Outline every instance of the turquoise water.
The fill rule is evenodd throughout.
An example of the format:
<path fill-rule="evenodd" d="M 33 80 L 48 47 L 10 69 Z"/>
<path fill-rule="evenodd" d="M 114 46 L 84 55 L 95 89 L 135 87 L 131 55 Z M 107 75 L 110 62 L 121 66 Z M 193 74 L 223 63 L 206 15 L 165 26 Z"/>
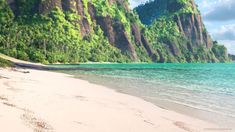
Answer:
<path fill-rule="evenodd" d="M 212 113 L 219 115 L 217 121 L 221 119 L 220 116 L 225 118 L 225 120 L 230 119 L 231 122 L 235 121 L 235 63 L 231 64 L 93 64 L 71 65 L 57 65 L 55 66 L 70 68 L 78 67 L 84 69 L 80 70 L 64 71 L 67 73 L 75 75 L 77 77 L 85 79 L 95 83 L 101 84 L 115 89 L 121 92 L 141 97 L 158 105 L 158 103 L 164 101 Z M 203 117 L 205 114 L 200 113 Z"/>

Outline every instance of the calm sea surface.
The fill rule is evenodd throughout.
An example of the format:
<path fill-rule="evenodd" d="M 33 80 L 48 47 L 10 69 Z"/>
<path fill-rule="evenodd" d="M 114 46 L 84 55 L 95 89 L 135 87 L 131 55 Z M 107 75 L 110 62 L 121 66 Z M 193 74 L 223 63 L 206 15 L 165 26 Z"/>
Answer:
<path fill-rule="evenodd" d="M 173 110 L 211 121 L 218 124 L 230 124 L 227 126 L 235 126 L 235 102 L 235 63 L 231 64 L 92 64 L 70 65 L 54 65 L 52 66 L 67 68 L 85 68 L 82 70 L 78 70 L 62 71 L 74 75 L 79 78 L 87 80 L 91 82 L 104 85 L 117 90 L 117 91 L 140 97 L 157 105 L 164 108 Z"/>

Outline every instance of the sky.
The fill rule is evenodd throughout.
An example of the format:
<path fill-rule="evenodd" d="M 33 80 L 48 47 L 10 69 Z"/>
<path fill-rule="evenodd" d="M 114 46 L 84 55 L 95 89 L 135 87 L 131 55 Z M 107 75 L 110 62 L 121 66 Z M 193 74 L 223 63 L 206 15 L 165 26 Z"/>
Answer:
<path fill-rule="evenodd" d="M 204 22 L 205 25 L 208 31 L 214 40 L 216 40 L 220 43 L 224 45 L 228 48 L 228 52 L 235 55 L 235 0 L 195 0 L 196 4 L 198 5 L 199 9 L 201 12 Z M 133 8 L 148 1 L 149 0 L 130 0 L 131 7 Z"/>

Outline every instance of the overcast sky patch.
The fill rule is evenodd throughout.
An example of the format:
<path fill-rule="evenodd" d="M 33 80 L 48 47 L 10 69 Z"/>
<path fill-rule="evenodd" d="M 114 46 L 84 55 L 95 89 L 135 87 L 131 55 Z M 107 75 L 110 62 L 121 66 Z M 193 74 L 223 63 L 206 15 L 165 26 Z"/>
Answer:
<path fill-rule="evenodd" d="M 235 20 L 235 0 L 224 0 L 222 1 L 220 0 L 218 1 L 212 4 L 214 5 L 209 7 L 202 7 L 204 8 L 208 8 L 209 12 L 205 12 L 204 17 L 205 20 L 214 21 L 226 21 Z M 203 3 L 207 6 L 208 4 L 208 2 L 201 2 Z"/>
<path fill-rule="evenodd" d="M 223 26 L 220 28 L 214 31 L 213 34 L 214 37 L 219 40 L 234 40 L 235 42 L 235 24 L 231 25 L 227 25 Z"/>

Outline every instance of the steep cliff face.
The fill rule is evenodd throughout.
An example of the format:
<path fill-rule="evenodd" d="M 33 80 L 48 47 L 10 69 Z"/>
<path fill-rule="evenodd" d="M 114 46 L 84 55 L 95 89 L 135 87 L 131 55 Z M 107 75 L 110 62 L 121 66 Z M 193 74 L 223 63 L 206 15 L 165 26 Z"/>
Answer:
<path fill-rule="evenodd" d="M 138 60 L 139 58 L 137 55 L 135 48 L 135 45 L 138 44 L 143 47 L 144 47 L 142 40 L 143 40 L 145 45 L 149 47 L 150 47 L 148 43 L 143 35 L 141 35 L 140 27 L 135 22 L 130 25 L 124 25 L 127 23 L 121 22 L 123 18 L 119 18 L 116 16 L 112 16 L 112 14 L 101 14 L 105 12 L 101 10 L 103 9 L 99 9 L 99 4 L 103 4 L 108 7 L 106 8 L 114 8 L 115 13 L 123 13 L 121 17 L 125 17 L 126 21 L 131 21 L 125 16 L 128 15 L 133 15 L 133 14 L 129 8 L 128 2 L 124 0 L 111 0 L 100 2 L 94 0 L 92 1 L 88 1 L 88 3 L 83 0 L 48 0 L 40 3 L 39 8 L 39 12 L 42 13 L 47 13 L 51 11 L 52 9 L 57 8 L 55 7 L 60 8 L 65 11 L 71 11 L 79 15 L 81 19 L 77 22 L 80 24 L 80 28 L 82 36 L 85 36 L 92 32 L 93 25 L 95 24 L 99 25 L 104 32 L 104 34 L 108 39 L 110 43 L 121 50 L 123 54 L 129 55 L 133 60 Z M 126 29 L 131 27 L 132 33 Z M 131 41 L 133 35 L 135 41 Z M 150 52 L 149 48 L 145 49 L 149 52 Z M 90 23 L 89 21 L 88 19 L 90 19 Z"/>
<path fill-rule="evenodd" d="M 193 45 L 194 46 L 198 46 L 202 44 L 205 44 L 207 48 L 211 48 L 212 46 L 212 40 L 205 28 L 200 14 L 195 4 L 194 0 L 179 1 L 177 0 L 156 0 L 143 5 L 138 7 L 136 10 L 140 16 L 141 21 L 145 24 L 150 25 L 156 20 L 160 18 L 165 17 L 173 18 L 176 23 L 177 23 L 179 30 L 188 40 L 190 40 Z"/>
<path fill-rule="evenodd" d="M 193 46 L 198 46 L 202 44 L 205 44 L 207 49 L 212 48 L 212 40 L 210 36 L 207 32 L 203 24 L 201 16 L 198 14 L 181 14 L 183 15 L 178 15 L 174 17 L 174 21 L 176 22 L 179 28 L 180 32 L 182 32 L 186 38 L 190 40 Z"/>
<path fill-rule="evenodd" d="M 55 7 L 60 8 L 65 11 L 70 11 L 75 13 L 79 15 L 81 19 L 77 22 L 80 24 L 81 36 L 85 36 L 92 32 L 93 25 L 91 24 L 95 24 L 99 25 L 104 32 L 104 34 L 108 39 L 110 43 L 111 44 L 121 50 L 123 54 L 129 55 L 133 60 L 138 60 L 138 58 L 137 54 L 135 50 L 135 44 L 139 44 L 139 45 L 143 46 L 143 43 L 141 37 L 143 37 L 144 42 L 145 41 L 145 45 L 149 45 L 143 36 L 141 36 L 140 30 L 138 25 L 136 24 L 138 23 L 132 23 L 132 25 L 127 25 L 130 26 L 126 28 L 132 28 L 132 34 L 129 33 L 125 27 L 124 23 L 119 19 L 116 17 L 110 16 L 113 14 L 107 14 L 103 15 L 104 12 L 100 11 L 99 7 L 98 7 L 100 3 L 105 5 L 109 8 L 117 7 L 113 10 L 115 11 L 116 10 L 119 14 L 118 10 L 125 10 L 124 14 L 122 15 L 128 15 L 126 14 L 132 15 L 132 13 L 130 9 L 129 10 L 128 2 L 124 0 L 110 0 L 101 2 L 93 1 L 86 3 L 82 0 L 48 0 L 40 3 L 39 8 L 39 13 L 47 13 L 51 11 L 52 9 L 57 8 Z M 135 41 L 130 40 L 133 34 Z M 129 18 L 124 18 L 128 21 Z M 88 17 L 90 19 L 90 23 L 88 19 Z M 127 16 L 122 16 L 125 17 Z"/>
<path fill-rule="evenodd" d="M 131 38 L 129 37 L 127 32 L 125 28 L 123 23 L 121 21 L 111 17 L 112 16 L 106 15 L 108 16 L 98 16 L 97 13 L 90 13 L 95 15 L 92 16 L 92 17 L 95 22 L 99 25 L 104 32 L 104 34 L 107 38 L 108 37 L 109 42 L 122 51 L 122 53 L 130 55 L 132 59 L 137 60 L 138 57 L 137 56 L 134 45 L 131 41 Z M 91 5 L 92 6 L 90 6 L 93 11 L 95 11 L 95 7 Z"/>
<path fill-rule="evenodd" d="M 173 62 L 211 62 L 224 61 L 223 58 L 218 59 L 219 55 L 226 52 L 219 52 L 216 48 L 217 56 L 211 50 L 213 46 L 211 38 L 208 34 L 204 26 L 199 12 L 193 0 L 156 0 L 136 8 L 138 15 L 130 9 L 127 0 L 32 0 L 28 1 L 24 0 L 0 0 L 0 16 L 3 16 L 0 20 L 0 52 L 22 59 L 48 63 L 63 62 L 76 62 L 99 61 L 124 62 L 136 61 Z"/>
<path fill-rule="evenodd" d="M 37 0 L 33 0 L 30 2 L 26 2 L 22 0 L 5 0 L 11 8 L 14 13 L 16 18 L 18 17 L 22 18 L 22 16 L 29 16 L 42 15 L 52 17 L 51 12 L 57 9 L 62 11 L 65 15 L 65 19 L 72 23 L 79 24 L 79 31 L 82 39 L 87 39 L 92 34 L 96 34 L 94 30 L 101 28 L 105 37 L 107 37 L 110 44 L 111 45 L 119 49 L 120 49 L 121 53 L 129 58 L 133 61 L 150 61 L 151 59 L 148 55 L 152 54 L 151 46 L 141 32 L 143 27 L 139 26 L 140 22 L 135 14 L 130 10 L 129 6 L 128 1 L 124 0 L 105 0 L 101 1 L 97 0 L 89 0 L 91 1 L 83 0 L 43 0 L 45 1 Z M 78 19 L 68 20 L 66 14 L 76 14 L 78 17 Z"/>
<path fill-rule="evenodd" d="M 166 54 L 174 57 L 167 57 L 171 61 L 176 59 L 178 61 L 196 61 L 215 62 L 219 60 L 211 53 L 211 49 L 213 46 L 213 42 L 204 25 L 200 14 L 194 1 L 195 0 L 154 0 L 138 7 L 135 9 L 139 15 L 141 21 L 148 26 L 148 30 L 153 34 L 155 33 L 159 35 L 153 35 L 148 39 L 153 40 L 160 42 L 162 47 L 166 49 Z M 157 43 L 156 41 L 151 43 Z"/>
<path fill-rule="evenodd" d="M 56 8 L 59 8 L 63 10 L 63 11 L 67 11 L 72 12 L 80 16 L 80 20 L 76 20 L 80 25 L 80 29 L 82 37 L 83 36 L 90 33 L 91 28 L 88 20 L 85 13 L 85 5 L 82 0 L 47 0 L 39 3 L 39 12 L 40 14 L 44 14 L 48 13 L 52 10 Z"/>

